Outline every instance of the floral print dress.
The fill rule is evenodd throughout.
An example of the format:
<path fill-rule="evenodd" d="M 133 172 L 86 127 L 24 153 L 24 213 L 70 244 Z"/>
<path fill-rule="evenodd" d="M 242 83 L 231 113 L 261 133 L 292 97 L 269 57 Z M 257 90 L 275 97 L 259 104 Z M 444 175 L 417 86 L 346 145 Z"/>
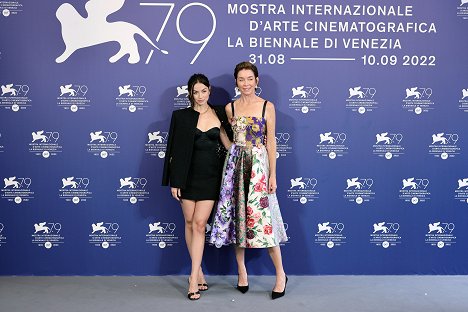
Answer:
<path fill-rule="evenodd" d="M 286 233 L 275 192 L 269 195 L 267 190 L 269 173 L 269 166 L 268 155 L 265 144 L 266 121 L 264 117 L 254 117 L 234 116 L 231 122 L 234 134 L 234 142 L 228 153 L 224 164 L 220 195 L 213 221 L 210 242 L 217 247 L 232 244 L 246 248 L 264 248 L 276 246 L 287 240 Z"/>

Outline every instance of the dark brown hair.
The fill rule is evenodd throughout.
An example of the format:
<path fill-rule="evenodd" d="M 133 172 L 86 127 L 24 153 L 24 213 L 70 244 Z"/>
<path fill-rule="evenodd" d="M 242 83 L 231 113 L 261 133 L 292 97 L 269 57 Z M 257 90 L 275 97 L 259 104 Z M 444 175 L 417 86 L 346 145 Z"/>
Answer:
<path fill-rule="evenodd" d="M 244 70 L 251 70 L 254 74 L 255 78 L 258 78 L 258 70 L 256 66 L 249 62 L 245 61 L 236 65 L 234 72 L 234 76 L 237 81 L 237 78 L 239 71 Z"/>
<path fill-rule="evenodd" d="M 200 73 L 195 73 L 197 74 L 193 74 L 189 79 L 187 84 L 188 86 L 188 90 L 189 94 L 188 96 L 192 107 L 194 106 L 194 102 L 193 91 L 194 86 L 196 83 L 200 83 L 204 85 L 209 88 L 210 88 L 210 84 L 208 79 L 205 75 Z"/>

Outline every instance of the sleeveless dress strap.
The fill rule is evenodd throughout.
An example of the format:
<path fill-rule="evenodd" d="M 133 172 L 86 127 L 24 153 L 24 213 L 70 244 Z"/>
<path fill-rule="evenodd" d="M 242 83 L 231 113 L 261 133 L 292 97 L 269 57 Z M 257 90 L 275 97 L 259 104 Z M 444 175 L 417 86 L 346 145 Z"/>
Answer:
<path fill-rule="evenodd" d="M 262 116 L 263 119 L 265 117 L 266 105 L 267 105 L 267 101 L 266 99 L 263 105 Z"/>
<path fill-rule="evenodd" d="M 233 105 L 234 101 L 231 102 L 232 117 L 234 117 L 234 103 Z"/>

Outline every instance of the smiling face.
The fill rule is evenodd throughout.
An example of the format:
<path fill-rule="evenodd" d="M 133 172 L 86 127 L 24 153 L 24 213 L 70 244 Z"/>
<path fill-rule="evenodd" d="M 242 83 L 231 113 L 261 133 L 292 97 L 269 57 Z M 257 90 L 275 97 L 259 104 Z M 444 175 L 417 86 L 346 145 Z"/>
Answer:
<path fill-rule="evenodd" d="M 240 91 L 242 95 L 248 95 L 255 94 L 255 89 L 258 83 L 258 78 L 255 77 L 255 75 L 253 71 L 249 69 L 242 69 L 237 73 L 236 84 Z"/>
<path fill-rule="evenodd" d="M 209 98 L 210 92 L 210 88 L 202 83 L 198 82 L 194 85 L 194 86 L 192 90 L 192 95 L 194 103 L 195 104 L 199 105 L 203 105 L 207 103 Z"/>

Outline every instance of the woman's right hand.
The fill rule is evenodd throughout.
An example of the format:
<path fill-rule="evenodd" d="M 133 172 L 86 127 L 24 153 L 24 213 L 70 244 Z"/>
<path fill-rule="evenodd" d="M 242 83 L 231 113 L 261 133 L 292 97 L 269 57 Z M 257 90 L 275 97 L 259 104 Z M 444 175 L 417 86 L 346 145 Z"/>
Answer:
<path fill-rule="evenodd" d="M 180 188 L 172 188 L 171 186 L 171 191 L 172 197 L 178 201 L 180 201 L 180 196 L 181 196 L 180 192 Z"/>

